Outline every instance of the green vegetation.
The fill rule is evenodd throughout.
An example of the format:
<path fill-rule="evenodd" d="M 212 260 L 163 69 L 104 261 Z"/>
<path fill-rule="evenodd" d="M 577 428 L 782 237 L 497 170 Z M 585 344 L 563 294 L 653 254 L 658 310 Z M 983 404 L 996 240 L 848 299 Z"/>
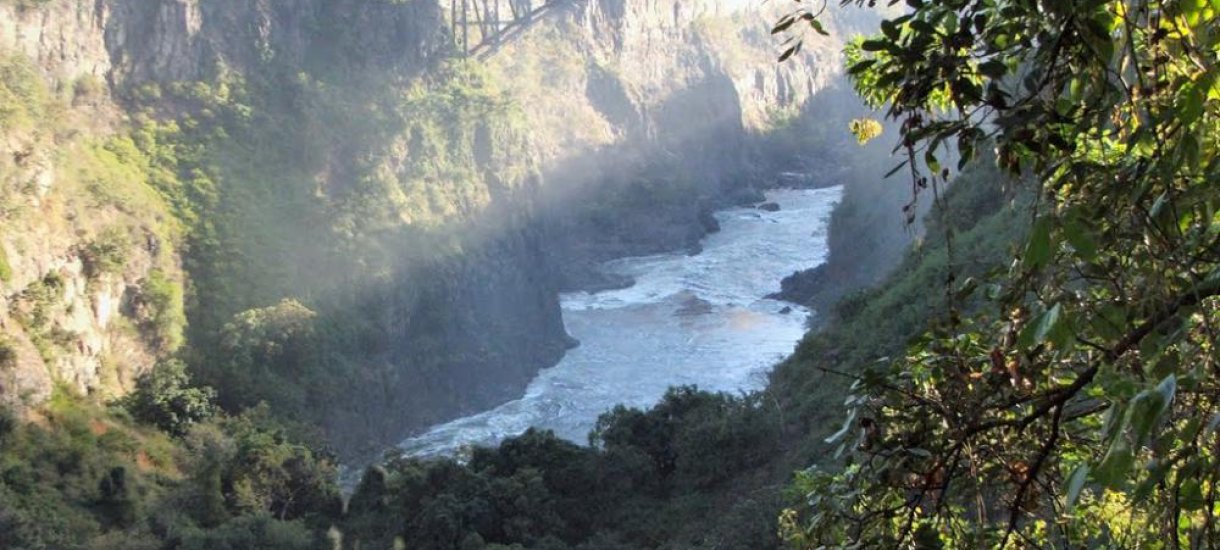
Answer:
<path fill-rule="evenodd" d="M 15 364 L 17 360 L 17 351 L 9 338 L 0 336 L 0 370 L 4 370 L 12 368 Z"/>
<path fill-rule="evenodd" d="M 190 387 L 185 365 L 178 360 L 171 360 L 160 364 L 137 379 L 136 389 L 120 401 L 121 406 L 140 422 L 154 426 L 171 435 L 184 436 L 191 426 L 213 415 L 214 391 L 208 387 Z"/>
<path fill-rule="evenodd" d="M 40 424 L 18 423 L 6 416 L 0 419 L 0 528 L 8 548 L 319 548 L 315 534 L 325 527 L 316 514 L 337 512 L 340 504 L 333 483 L 334 467 L 299 446 L 286 442 L 283 434 L 259 409 L 241 416 L 194 423 L 176 439 L 154 430 L 132 424 L 119 410 L 114 413 L 84 404 L 79 397 L 60 389 L 47 411 L 47 421 Z M 151 375 L 169 384 L 146 381 L 131 400 L 132 414 L 153 414 L 155 423 L 175 417 L 175 427 L 183 428 L 181 366 Z M 198 393 L 187 400 L 206 398 Z"/>
<path fill-rule="evenodd" d="M 46 117 L 49 95 L 43 82 L 32 65 L 22 58 L 14 56 L 0 56 L 0 129 L 7 131 L 28 128 Z"/>
<path fill-rule="evenodd" d="M 150 184 L 154 177 L 166 178 L 163 170 L 133 142 L 124 126 L 111 128 L 94 114 L 77 109 L 49 89 L 32 62 L 20 56 L 0 53 L 0 130 L 17 148 L 0 160 L 0 228 L 9 238 L 7 250 L 0 251 L 0 281 L 10 281 L 13 276 L 8 253 L 40 251 L 44 243 L 30 240 L 70 243 L 70 251 L 78 255 L 91 285 L 106 277 L 111 282 L 132 274 L 128 264 L 134 262 L 141 270 L 149 267 L 142 254 L 149 253 L 154 270 L 162 274 L 155 295 L 159 335 L 155 344 L 167 353 L 182 343 L 182 287 L 170 274 L 179 273 L 174 251 L 181 241 L 181 226 L 162 197 Z M 74 313 L 63 295 L 67 286 L 60 271 L 49 271 L 24 289 L 13 289 L 8 312 L 23 327 L 46 361 L 55 360 L 63 351 L 80 352 L 80 335 L 59 326 L 57 321 Z M 108 384 L 117 383 L 116 372 L 121 366 L 108 362 L 100 375 Z M 123 332 L 127 320 L 118 319 L 111 334 L 139 337 L 135 331 Z M 77 81 L 78 91 L 90 91 L 85 78 Z"/>
<path fill-rule="evenodd" d="M 1217 474 L 1215 323 L 1220 322 L 1216 218 L 1220 36 L 1215 32 L 1220 10 L 1206 2 L 1061 2 L 1050 4 L 987 0 L 912 2 L 912 10 L 881 23 L 882 34 L 857 43 L 850 70 L 863 94 L 901 122 L 901 149 L 907 151 L 915 188 L 936 188 L 952 170 L 943 161 L 953 143 L 966 163 L 994 145 L 998 168 L 1031 177 L 1032 223 L 1005 268 L 973 275 L 955 256 L 972 235 L 941 228 L 952 247 L 946 276 L 921 288 L 945 304 L 918 338 L 896 348 L 889 359 L 843 372 L 852 382 L 845 428 L 830 438 L 845 458 L 835 466 L 803 471 L 793 489 L 800 504 L 783 515 L 783 532 L 793 547 L 1211 547 L 1220 542 L 1215 526 Z M 799 12 L 779 26 L 815 17 Z"/>
<path fill-rule="evenodd" d="M 385 353 L 388 339 L 360 307 L 389 298 L 420 307 L 412 350 L 424 356 L 400 375 L 421 377 L 465 360 L 436 334 L 436 296 L 400 282 L 407 262 L 463 256 L 471 243 L 453 232 L 456 223 L 480 219 L 493 193 L 512 189 L 532 176 L 517 109 L 490 76 L 463 62 L 439 67 L 430 79 L 399 88 L 356 70 L 332 74 L 275 66 L 248 81 L 235 76 L 128 91 L 150 109 L 131 129 L 105 139 L 59 137 L 58 107 L 27 62 L 0 58 L 0 129 L 54 139 L 65 186 L 93 206 L 150 221 L 90 231 L 81 251 L 91 277 L 122 271 L 135 240 L 173 247 L 184 232 L 191 277 L 189 348 L 138 379 L 135 392 L 106 409 L 62 386 L 29 423 L 0 415 L 0 534 L 19 548 L 771 548 L 784 541 L 794 547 L 1205 547 L 1217 545 L 1217 324 L 1220 320 L 1219 116 L 1220 11 L 1204 2 L 918 0 L 848 52 L 861 94 L 896 119 L 915 192 L 934 203 L 923 240 L 879 287 L 849 294 L 827 313 L 833 323 L 808 337 L 775 372 L 768 391 L 737 397 L 677 387 L 651 410 L 618 407 L 602 416 L 584 448 L 535 430 L 459 461 L 393 457 L 370 469 L 344 507 L 330 456 L 298 426 L 321 424 L 349 383 L 371 383 L 354 361 Z M 184 341 L 183 290 L 162 254 L 135 303 L 141 325 L 167 353 Z M 11 300 L 11 312 L 46 356 L 77 338 L 49 321 L 66 285 L 52 272 Z M 616 209 L 646 195 L 662 202 L 693 200 L 689 176 L 657 163 L 667 177 L 627 182 L 634 192 L 607 198 Z M 176 122 L 154 120 L 161 100 L 191 114 Z M 880 125 L 858 120 L 857 136 L 876 138 Z M 779 30 L 817 18 L 803 11 L 780 23 Z M 0 367 L 12 364 L 16 352 L 0 340 Z M 835 223 L 869 217 L 847 209 Z M 949 143 L 962 157 L 953 169 Z"/>
<path fill-rule="evenodd" d="M 473 253 L 487 236 L 478 231 L 494 192 L 512 193 L 534 173 L 519 112 L 493 79 L 473 64 L 452 60 L 407 85 L 384 74 L 332 74 L 280 67 L 243 78 L 230 73 L 210 83 L 177 83 L 125 91 L 136 103 L 149 105 L 147 113 L 136 117 L 130 143 L 106 146 L 146 167 L 147 180 L 184 224 L 188 252 L 183 259 L 192 287 L 186 298 L 186 360 L 196 378 L 218 389 L 220 403 L 231 413 L 266 401 L 275 415 L 304 424 L 325 425 L 328 405 L 341 406 L 353 385 L 372 376 L 363 370 L 386 359 L 370 359 L 371 349 L 384 348 L 385 327 L 365 314 L 370 303 L 389 298 L 405 308 L 449 282 L 404 283 L 416 274 Z M 311 312 L 310 331 L 292 338 L 303 343 L 288 354 L 263 353 L 284 343 L 256 326 L 285 312 L 288 303 Z M 406 364 L 402 377 L 434 378 L 454 356 L 438 349 Z M 164 335 L 183 325 L 175 311 L 151 306 L 144 327 Z M 408 341 L 391 345 L 438 348 L 440 325 L 421 324 Z M 155 107 L 171 101 L 183 115 L 176 121 L 157 120 Z M 145 285 L 148 297 L 173 297 L 151 277 Z"/>
<path fill-rule="evenodd" d="M 506 547 L 551 548 L 657 547 L 664 541 L 693 544 L 715 535 L 749 548 L 751 539 L 770 535 L 765 514 L 751 532 L 727 532 L 707 523 L 710 532 L 686 531 L 693 520 L 737 512 L 731 498 L 717 500 L 707 491 L 725 486 L 733 476 L 752 469 L 777 449 L 777 417 L 759 396 L 739 398 L 676 387 L 651 411 L 619 408 L 602 416 L 591 438 L 592 447 L 577 446 L 546 432 L 530 431 L 493 449 L 476 449 L 465 466 L 449 461 L 428 462 L 397 457 L 369 471 L 351 499 L 347 516 L 338 526 L 348 547 L 392 547 L 397 539 L 408 548 L 502 548 Z"/>
<path fill-rule="evenodd" d="M 84 267 L 86 275 L 91 278 L 97 278 L 105 274 L 120 274 L 128 259 L 127 255 L 132 243 L 126 228 L 120 227 L 111 227 L 104 230 L 93 240 L 86 244 L 80 254 Z"/>
<path fill-rule="evenodd" d="M 0 422 L 0 527 L 18 546 L 34 548 L 329 548 L 451 548 L 774 547 L 781 486 L 822 435 L 826 396 L 839 397 L 810 363 L 831 341 L 813 339 L 776 376 L 823 392 L 803 395 L 783 389 L 737 397 L 677 388 L 652 410 L 617 408 L 602 417 L 585 448 L 533 430 L 494 449 L 475 449 L 465 463 L 391 458 L 368 473 L 344 511 L 329 455 L 304 426 L 315 427 L 344 402 L 339 396 L 354 385 L 373 383 L 357 365 L 387 346 L 366 306 L 387 297 L 420 307 L 412 349 L 420 356 L 400 376 L 421 378 L 468 359 L 445 347 L 429 292 L 400 272 L 407 263 L 468 254 L 478 236 L 457 236 L 458 223 L 479 222 L 494 192 L 514 191 L 535 173 L 520 111 L 494 77 L 470 63 L 452 62 L 409 86 L 394 86 L 363 73 L 337 75 L 275 68 L 246 79 L 229 74 L 210 82 L 149 85 L 123 94 L 148 110 L 132 117 L 131 127 L 101 140 L 86 134 L 63 143 L 56 161 L 86 206 L 137 215 L 143 224 L 119 223 L 90 231 L 82 249 L 91 277 L 121 271 L 133 246 L 183 248 L 191 285 L 184 316 L 184 290 L 164 250 L 133 301 L 135 326 L 164 352 L 180 351 L 137 380 L 135 392 L 105 410 L 61 388 L 41 423 Z M 891 287 L 842 310 L 841 353 L 873 358 L 865 327 L 904 338 L 934 301 L 919 302 L 918 288 L 948 270 L 944 244 L 931 237 Z M 589 208 L 609 227 L 616 211 L 639 209 L 641 199 L 689 207 L 699 176 L 660 160 Z M 1022 227 L 989 218 L 1004 199 L 963 183 L 946 200 L 970 212 L 953 227 L 969 234 L 980 217 L 1005 230 L 995 235 L 978 229 L 978 251 L 966 246 L 956 259 L 977 253 L 982 264 L 1002 255 L 1004 236 Z M 14 312 L 46 354 L 71 336 L 46 325 L 63 283 L 52 274 L 14 301 Z M 173 122 L 154 116 L 167 101 L 185 115 Z M 393 286 L 395 276 L 411 281 L 406 290 Z M 76 95 L 95 97 L 86 82 Z"/>
<path fill-rule="evenodd" d="M 27 327 L 37 330 L 44 330 L 48 329 L 50 309 L 60 301 L 64 283 L 62 277 L 52 271 L 38 281 L 29 285 L 10 306 L 15 317 Z"/>
<path fill-rule="evenodd" d="M 155 335 L 155 342 L 161 350 L 169 352 L 176 350 L 184 343 L 184 332 L 187 321 L 183 305 L 183 293 L 181 284 L 171 280 L 162 270 L 153 270 L 142 283 L 138 297 L 141 304 L 149 309 L 145 312 L 141 312 L 148 330 Z"/>
<path fill-rule="evenodd" d="M 9 263 L 7 253 L 3 245 L 0 245 L 0 282 L 9 282 L 13 275 L 11 266 Z"/>

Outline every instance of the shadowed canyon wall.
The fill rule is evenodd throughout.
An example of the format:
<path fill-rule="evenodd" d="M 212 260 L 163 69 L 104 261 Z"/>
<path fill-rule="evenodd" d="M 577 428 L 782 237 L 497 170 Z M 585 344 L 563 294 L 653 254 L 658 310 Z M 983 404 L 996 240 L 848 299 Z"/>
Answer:
<path fill-rule="evenodd" d="M 469 57 L 455 47 L 450 5 L 417 0 L 0 0 L 0 54 L 7 72 L 0 107 L 0 252 L 0 398 L 19 409 L 47 400 L 60 380 L 72 391 L 108 398 L 128 392 L 135 377 L 175 354 L 188 361 L 197 380 L 218 387 L 223 405 L 238 409 L 266 400 L 281 415 L 320 430 L 346 456 L 365 456 L 426 425 L 517 396 L 538 369 L 554 364 L 572 343 L 562 327 L 558 290 L 624 283 L 602 280 L 593 266 L 608 257 L 691 248 L 714 226 L 711 209 L 754 199 L 791 160 L 767 153 L 767 134 L 796 118 L 819 116 L 802 108 L 841 76 L 840 29 L 831 23 L 832 39 L 809 44 L 794 62 L 775 65 L 769 15 L 748 2 L 604 0 L 542 4 L 520 33 Z"/>

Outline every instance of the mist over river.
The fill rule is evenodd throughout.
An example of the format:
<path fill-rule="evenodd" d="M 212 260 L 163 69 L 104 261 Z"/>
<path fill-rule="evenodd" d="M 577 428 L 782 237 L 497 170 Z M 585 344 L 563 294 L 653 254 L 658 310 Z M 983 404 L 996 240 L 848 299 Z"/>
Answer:
<path fill-rule="evenodd" d="M 798 305 L 762 298 L 779 289 L 779 281 L 791 272 L 821 264 L 827 255 L 827 230 L 830 213 L 840 197 L 841 187 L 812 190 L 778 190 L 767 193 L 767 200 L 780 204 L 780 211 L 770 212 L 744 206 L 716 213 L 722 229 L 703 240 L 703 251 L 696 255 L 673 254 L 628 258 L 607 263 L 603 269 L 633 277 L 637 283 L 629 288 L 593 293 L 570 293 L 562 296 L 563 319 L 570 334 L 582 342 L 555 366 L 541 371 L 528 387 L 523 397 L 487 411 L 438 425 L 399 444 L 408 455 L 425 456 L 451 454 L 468 445 L 492 445 L 532 427 L 554 430 L 561 437 L 583 444 L 599 415 L 617 404 L 646 408 L 657 402 L 671 385 L 695 385 L 704 390 L 734 392 L 761 389 L 772 366 L 789 354 L 804 333 L 809 312 Z"/>

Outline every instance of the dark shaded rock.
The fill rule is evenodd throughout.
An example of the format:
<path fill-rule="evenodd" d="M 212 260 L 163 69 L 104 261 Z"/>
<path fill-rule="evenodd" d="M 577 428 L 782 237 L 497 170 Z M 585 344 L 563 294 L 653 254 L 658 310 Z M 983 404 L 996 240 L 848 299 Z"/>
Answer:
<path fill-rule="evenodd" d="M 790 306 L 786 306 L 779 310 L 780 315 L 781 314 L 789 314 L 793 311 L 791 307 Z"/>
<path fill-rule="evenodd" d="M 795 272 L 781 280 L 781 291 L 766 296 L 766 298 L 791 302 L 813 307 L 814 298 L 828 281 L 827 268 L 824 264 L 813 268 Z"/>
<path fill-rule="evenodd" d="M 714 306 L 709 302 L 699 297 L 693 293 L 685 292 L 682 303 L 675 314 L 679 316 L 689 316 L 704 315 L 712 312 Z"/>
<path fill-rule="evenodd" d="M 766 202 L 757 206 L 758 209 L 769 212 L 775 212 L 780 210 L 781 208 L 777 203 L 773 202 Z"/>
<path fill-rule="evenodd" d="M 711 209 L 705 209 L 700 210 L 698 214 L 698 220 L 704 230 L 708 233 L 715 233 L 721 230 L 721 225 Z"/>

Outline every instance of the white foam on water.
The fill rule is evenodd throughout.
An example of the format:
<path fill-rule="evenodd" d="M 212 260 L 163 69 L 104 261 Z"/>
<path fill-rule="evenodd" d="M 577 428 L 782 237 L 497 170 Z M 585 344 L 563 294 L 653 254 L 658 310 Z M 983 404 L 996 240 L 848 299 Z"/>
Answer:
<path fill-rule="evenodd" d="M 762 388 L 771 367 L 790 353 L 804 333 L 808 311 L 796 305 L 762 298 L 778 290 L 781 279 L 794 271 L 813 267 L 825 261 L 828 219 L 841 194 L 841 187 L 813 190 L 777 190 L 766 195 L 782 207 L 777 213 L 739 207 L 716 214 L 722 230 L 703 240 L 703 251 L 696 255 L 666 254 L 617 260 L 604 265 L 606 271 L 631 276 L 637 283 L 629 288 L 593 293 L 572 293 L 561 296 L 567 330 L 583 344 L 567 353 L 557 366 L 543 370 L 529 385 L 523 397 L 487 411 L 441 424 L 404 441 L 400 446 L 407 454 L 418 456 L 448 455 L 470 445 L 492 445 L 532 427 L 554 430 L 560 436 L 583 444 L 599 415 L 617 404 L 639 407 L 652 406 L 671 385 L 696 385 L 705 390 L 735 392 Z"/>

